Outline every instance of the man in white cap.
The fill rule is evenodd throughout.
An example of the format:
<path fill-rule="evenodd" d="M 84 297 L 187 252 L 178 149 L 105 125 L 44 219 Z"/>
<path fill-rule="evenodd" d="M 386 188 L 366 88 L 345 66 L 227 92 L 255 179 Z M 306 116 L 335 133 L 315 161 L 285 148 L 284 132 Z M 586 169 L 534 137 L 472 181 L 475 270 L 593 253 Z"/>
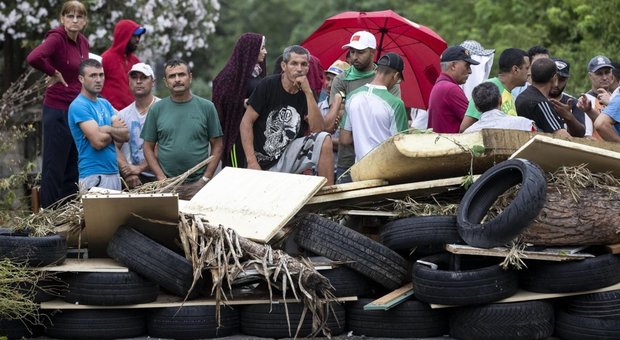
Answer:
<path fill-rule="evenodd" d="M 341 145 L 348 145 L 355 142 L 355 149 L 356 161 L 358 161 L 369 152 L 391 136 L 408 129 L 408 119 L 403 101 L 387 91 L 393 87 L 403 79 L 404 62 L 398 54 L 390 52 L 382 56 L 377 62 L 376 75 L 373 81 L 357 89 L 350 94 L 346 104 L 347 116 L 345 126 L 341 133 Z"/>
<path fill-rule="evenodd" d="M 133 65 L 128 74 L 129 79 L 128 84 L 135 101 L 130 104 L 119 112 L 118 115 L 126 124 L 129 130 L 130 138 L 128 142 L 124 143 L 116 143 L 117 151 L 117 160 L 120 173 L 128 188 L 134 188 L 144 183 L 154 181 L 156 177 L 150 171 L 143 152 L 143 140 L 140 135 L 150 107 L 160 99 L 151 94 L 155 82 L 153 69 L 147 64 L 143 63 L 138 63 Z"/>
<path fill-rule="evenodd" d="M 373 62 L 377 46 L 375 37 L 372 33 L 365 31 L 358 31 L 351 36 L 350 42 L 341 48 L 349 50 L 352 67 L 335 78 L 330 93 L 330 110 L 326 116 L 325 121 L 325 125 L 328 129 L 338 123 L 340 128 L 344 128 L 345 119 L 341 119 L 341 106 L 349 93 L 358 88 L 369 83 L 374 79 L 376 66 Z M 355 163 L 355 156 L 354 145 L 341 145 L 338 150 L 337 173 L 337 183 L 345 183 L 351 181 L 350 175 L 344 173 Z M 400 98 L 400 87 L 398 83 L 389 91 L 396 96 Z"/>

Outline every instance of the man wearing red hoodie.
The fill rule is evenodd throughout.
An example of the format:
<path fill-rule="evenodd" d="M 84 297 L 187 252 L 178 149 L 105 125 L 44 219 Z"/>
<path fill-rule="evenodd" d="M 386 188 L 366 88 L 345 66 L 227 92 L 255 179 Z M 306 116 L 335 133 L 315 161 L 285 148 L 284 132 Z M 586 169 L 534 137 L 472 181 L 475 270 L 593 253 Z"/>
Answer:
<path fill-rule="evenodd" d="M 134 53 L 137 49 L 142 35 L 147 31 L 134 21 L 126 19 L 121 19 L 116 25 L 114 30 L 112 46 L 102 54 L 102 62 L 106 77 L 106 79 L 101 95 L 109 101 L 116 110 L 120 110 L 132 103 L 134 99 L 128 84 L 128 74 L 133 65 L 141 62 Z"/>

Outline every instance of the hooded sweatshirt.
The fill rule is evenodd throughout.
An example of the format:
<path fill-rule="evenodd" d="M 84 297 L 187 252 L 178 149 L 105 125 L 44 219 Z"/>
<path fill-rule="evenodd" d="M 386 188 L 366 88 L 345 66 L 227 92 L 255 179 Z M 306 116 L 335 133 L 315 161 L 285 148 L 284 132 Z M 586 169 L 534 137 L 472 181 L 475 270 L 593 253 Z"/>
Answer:
<path fill-rule="evenodd" d="M 102 60 L 105 76 L 104 86 L 102 90 L 101 95 L 109 101 L 117 111 L 126 107 L 134 101 L 133 96 L 129 88 L 128 81 L 128 73 L 131 69 L 133 65 L 140 62 L 138 58 L 133 53 L 127 54 L 125 50 L 128 43 L 132 37 L 135 30 L 140 26 L 135 22 L 131 20 L 123 19 L 116 24 L 113 35 L 113 42 L 111 47 L 102 54 Z"/>
<path fill-rule="evenodd" d="M 68 110 L 69 105 L 77 96 L 82 88 L 78 78 L 79 72 L 79 65 L 83 60 L 88 58 L 89 50 L 89 46 L 87 38 L 79 32 L 76 41 L 71 40 L 65 30 L 64 26 L 59 26 L 47 32 L 44 40 L 40 45 L 33 49 L 27 57 L 27 62 L 33 67 L 43 72 L 49 76 L 54 76 L 56 69 L 61 73 L 68 87 L 59 82 L 46 89 L 44 101 L 44 105 L 54 109 Z"/>

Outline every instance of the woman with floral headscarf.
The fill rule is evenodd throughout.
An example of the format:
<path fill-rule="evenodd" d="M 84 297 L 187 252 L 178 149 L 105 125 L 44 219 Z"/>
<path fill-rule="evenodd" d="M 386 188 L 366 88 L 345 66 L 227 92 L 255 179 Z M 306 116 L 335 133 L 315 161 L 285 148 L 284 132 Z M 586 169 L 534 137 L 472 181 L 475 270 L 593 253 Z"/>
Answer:
<path fill-rule="evenodd" d="M 213 80 L 213 101 L 217 109 L 222 127 L 224 150 L 222 157 L 223 166 L 245 167 L 245 157 L 241 145 L 239 133 L 239 126 L 245 111 L 245 102 L 261 79 L 266 76 L 265 58 L 267 51 L 265 45 L 265 37 L 256 33 L 244 33 L 238 40 L 231 55 L 223 69 Z"/>

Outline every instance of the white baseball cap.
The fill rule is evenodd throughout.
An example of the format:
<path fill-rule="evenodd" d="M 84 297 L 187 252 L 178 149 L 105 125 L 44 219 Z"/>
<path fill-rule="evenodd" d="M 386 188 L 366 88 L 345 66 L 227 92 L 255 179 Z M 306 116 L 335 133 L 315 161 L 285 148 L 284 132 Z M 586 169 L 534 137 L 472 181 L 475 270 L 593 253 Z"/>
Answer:
<path fill-rule="evenodd" d="M 351 36 L 349 44 L 342 46 L 343 49 L 352 48 L 358 50 L 363 50 L 367 48 L 376 49 L 376 41 L 375 37 L 372 33 L 365 31 L 358 31 Z"/>
<path fill-rule="evenodd" d="M 143 74 L 148 77 L 151 76 L 154 80 L 154 73 L 152 69 L 148 64 L 142 63 L 137 63 L 132 66 L 132 67 L 128 74 L 130 74 L 133 72 L 139 72 Z"/>

